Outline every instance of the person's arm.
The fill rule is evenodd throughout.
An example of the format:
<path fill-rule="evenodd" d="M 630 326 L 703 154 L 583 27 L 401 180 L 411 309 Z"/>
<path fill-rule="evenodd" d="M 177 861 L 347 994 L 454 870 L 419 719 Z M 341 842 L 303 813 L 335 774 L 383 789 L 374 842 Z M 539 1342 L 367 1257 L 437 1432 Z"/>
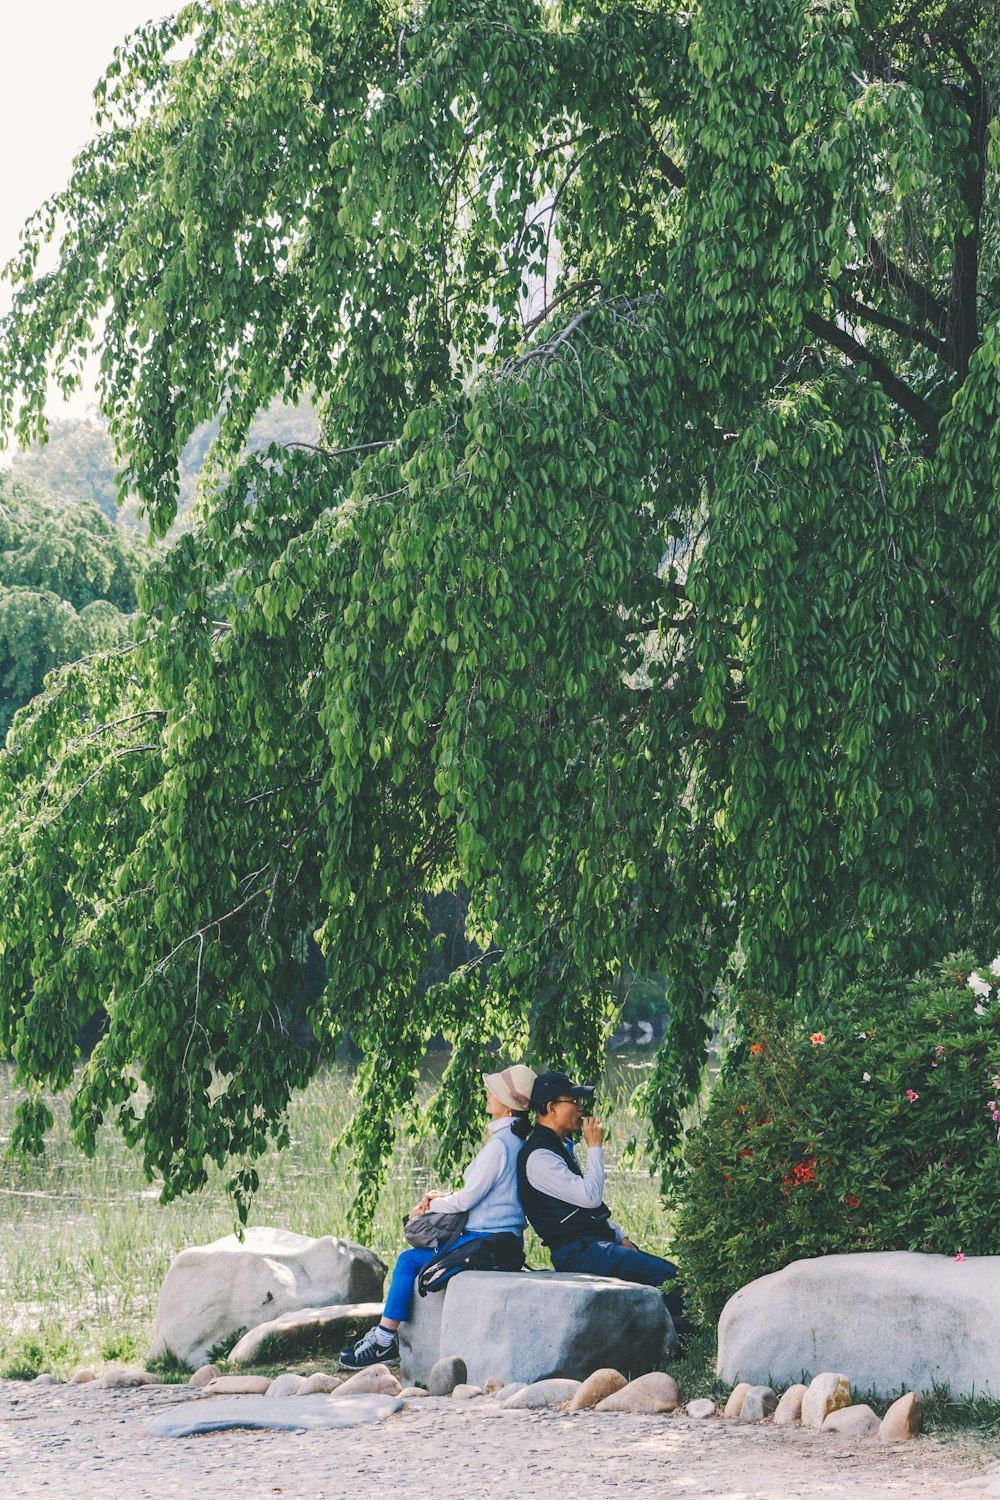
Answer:
<path fill-rule="evenodd" d="M 428 1206 L 428 1212 L 467 1212 L 479 1202 L 500 1179 L 505 1169 L 506 1154 L 502 1145 L 495 1137 L 491 1137 L 465 1171 L 463 1187 L 453 1192 L 433 1197 Z"/>
<path fill-rule="evenodd" d="M 585 1171 L 582 1177 L 576 1175 L 565 1160 L 548 1150 L 535 1150 L 528 1158 L 526 1173 L 528 1182 L 539 1191 L 575 1207 L 596 1208 L 601 1204 L 604 1186 L 604 1171 L 603 1150 L 602 1146 L 591 1146 L 588 1151 Z"/>

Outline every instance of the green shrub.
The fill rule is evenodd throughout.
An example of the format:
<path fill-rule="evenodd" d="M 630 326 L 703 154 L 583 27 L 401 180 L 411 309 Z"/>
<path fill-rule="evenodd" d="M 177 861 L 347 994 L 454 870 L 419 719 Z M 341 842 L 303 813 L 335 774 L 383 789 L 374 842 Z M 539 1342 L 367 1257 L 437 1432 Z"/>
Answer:
<path fill-rule="evenodd" d="M 688 1137 L 678 1243 L 692 1304 L 703 1318 L 714 1318 L 739 1286 L 799 1258 L 864 1250 L 908 1250 L 953 1255 L 994 1253 L 996 1204 L 1000 1201 L 1000 977 L 961 954 L 914 980 L 886 979 L 854 986 L 821 1021 L 806 1021 L 792 1005 L 750 1000 L 746 1041 L 733 1051 L 711 1096 L 704 1120 Z"/>

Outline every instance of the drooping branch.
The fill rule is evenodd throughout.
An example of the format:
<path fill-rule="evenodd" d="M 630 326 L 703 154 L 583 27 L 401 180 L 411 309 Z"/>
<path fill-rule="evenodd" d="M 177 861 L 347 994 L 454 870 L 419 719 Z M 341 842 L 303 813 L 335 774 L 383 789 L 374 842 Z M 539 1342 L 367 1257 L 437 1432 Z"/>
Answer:
<path fill-rule="evenodd" d="M 964 97 L 963 104 L 970 117 L 969 145 L 971 161 L 959 187 L 969 229 L 957 232 L 955 240 L 947 339 L 953 363 L 963 379 L 967 373 L 971 357 L 980 341 L 978 314 L 979 234 L 985 186 L 985 178 L 991 111 L 986 84 L 962 43 L 954 40 L 952 50 L 972 81 L 972 93 Z"/>
<path fill-rule="evenodd" d="M 843 295 L 840 304 L 842 310 L 854 317 L 896 333 L 902 338 L 922 344 L 938 356 L 944 358 L 948 357 L 948 347 L 945 341 L 914 325 L 871 307 L 848 295 Z"/>
<path fill-rule="evenodd" d="M 599 278 L 586 278 L 572 284 L 547 302 L 543 310 L 527 322 L 524 326 L 524 334 L 530 334 L 556 310 L 560 304 L 568 298 L 581 293 L 599 288 L 601 284 Z"/>
<path fill-rule="evenodd" d="M 629 91 L 627 98 L 643 131 L 653 146 L 661 172 L 674 188 L 681 189 L 686 185 L 686 175 L 665 149 L 658 139 L 638 97 Z"/>
<path fill-rule="evenodd" d="M 937 416 L 927 402 L 919 396 L 876 355 L 840 326 L 808 311 L 802 320 L 807 329 L 835 347 L 856 365 L 866 365 L 874 377 L 894 402 L 910 416 L 933 442 L 937 443 L 939 432 Z"/>
<path fill-rule="evenodd" d="M 869 235 L 866 248 L 871 265 L 881 280 L 903 293 L 919 313 L 936 331 L 942 338 L 946 338 L 948 331 L 948 311 L 944 304 L 889 257 L 874 235 Z"/>

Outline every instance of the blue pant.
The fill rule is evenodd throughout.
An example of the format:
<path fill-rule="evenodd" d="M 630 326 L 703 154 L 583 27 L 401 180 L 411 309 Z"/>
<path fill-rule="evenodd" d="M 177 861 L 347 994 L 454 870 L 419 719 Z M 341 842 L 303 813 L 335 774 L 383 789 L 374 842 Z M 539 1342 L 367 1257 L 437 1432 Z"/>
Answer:
<path fill-rule="evenodd" d="M 589 1238 L 574 1241 L 551 1250 L 552 1263 L 557 1271 L 576 1271 L 618 1278 L 627 1281 L 658 1287 L 677 1276 L 677 1267 L 666 1259 L 610 1241 Z"/>
<path fill-rule="evenodd" d="M 420 1270 L 441 1252 L 437 1250 L 409 1247 L 400 1254 L 393 1268 L 382 1317 L 397 1321 L 405 1321 L 409 1315 L 415 1282 Z M 452 1249 L 477 1238 L 486 1237 L 496 1231 L 491 1231 L 486 1234 L 471 1232 L 463 1234 L 450 1243 L 448 1248 Z"/>

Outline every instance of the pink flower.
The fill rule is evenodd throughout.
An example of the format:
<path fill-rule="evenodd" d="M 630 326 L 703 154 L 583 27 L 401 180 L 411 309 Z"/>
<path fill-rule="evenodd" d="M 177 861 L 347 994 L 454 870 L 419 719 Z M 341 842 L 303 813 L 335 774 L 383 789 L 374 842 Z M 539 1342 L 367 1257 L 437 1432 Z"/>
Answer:
<path fill-rule="evenodd" d="M 916 1101 L 919 1097 L 918 1093 L 912 1089 L 906 1089 L 906 1096 L 910 1102 Z"/>
<path fill-rule="evenodd" d="M 956 1262 L 963 1262 L 965 1259 L 965 1255 L 961 1251 L 956 1254 L 954 1258 Z"/>

